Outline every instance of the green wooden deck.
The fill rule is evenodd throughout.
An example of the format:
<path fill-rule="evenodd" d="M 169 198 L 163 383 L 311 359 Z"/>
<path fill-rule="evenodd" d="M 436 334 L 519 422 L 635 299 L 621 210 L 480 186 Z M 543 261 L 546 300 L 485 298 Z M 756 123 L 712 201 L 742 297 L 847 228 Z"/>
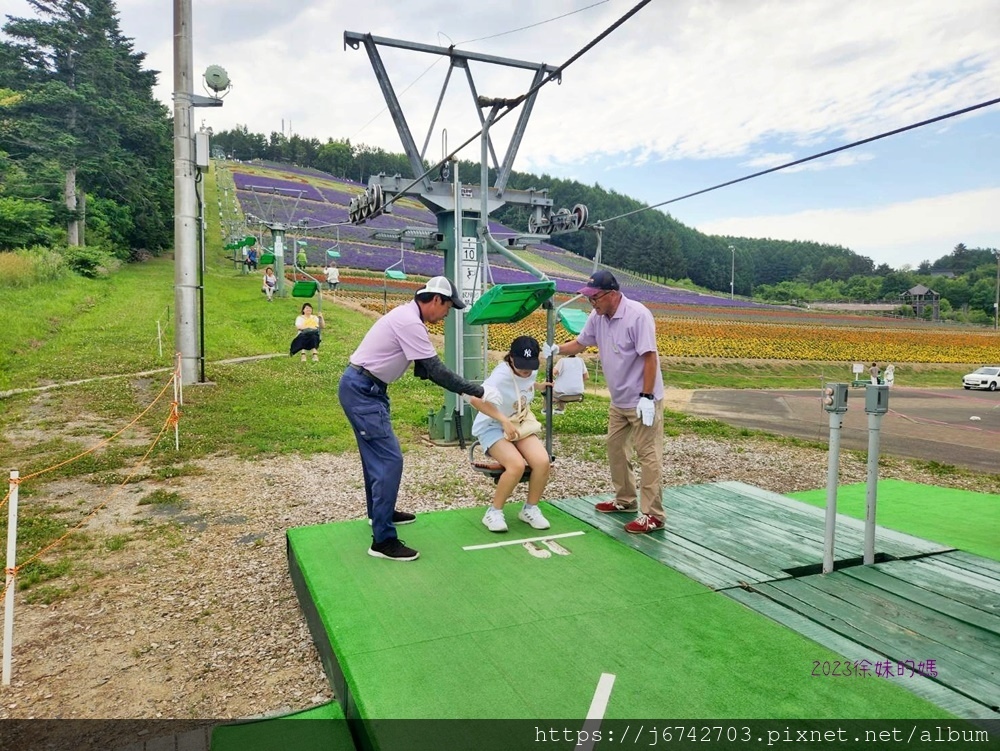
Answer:
<path fill-rule="evenodd" d="M 665 488 L 663 498 L 668 517 L 666 531 L 649 535 L 629 535 L 622 528 L 630 515 L 596 513 L 592 503 L 610 498 L 606 495 L 556 501 L 552 504 L 659 561 L 834 650 L 849 664 L 851 676 L 837 677 L 822 674 L 835 666 L 819 666 L 820 676 L 832 680 L 890 680 L 962 717 L 1000 719 L 1000 563 L 881 527 L 876 528 L 876 565 L 859 566 L 863 545 L 864 522 L 841 515 L 837 517 L 835 560 L 841 564 L 832 574 L 820 574 L 826 511 L 743 483 L 723 483 Z"/>
<path fill-rule="evenodd" d="M 744 483 L 723 482 L 705 485 L 669 487 L 663 491 L 663 501 L 669 520 L 665 533 L 647 536 L 622 533 L 623 514 L 602 515 L 592 509 L 596 501 L 609 499 L 606 495 L 552 501 L 554 505 L 608 533 L 713 589 L 720 589 L 790 578 L 801 570 L 822 564 L 825 510 Z M 878 526 L 876 533 L 876 553 L 895 559 L 911 558 L 953 549 Z M 835 541 L 835 562 L 849 562 L 862 558 L 864 522 L 838 514 Z"/>

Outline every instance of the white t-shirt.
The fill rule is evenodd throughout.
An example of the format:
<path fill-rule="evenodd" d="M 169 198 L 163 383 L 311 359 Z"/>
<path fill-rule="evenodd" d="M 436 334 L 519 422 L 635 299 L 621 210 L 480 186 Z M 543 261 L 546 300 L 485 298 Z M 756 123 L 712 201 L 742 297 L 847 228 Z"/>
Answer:
<path fill-rule="evenodd" d="M 496 405 L 500 412 L 508 416 L 513 416 L 517 411 L 518 400 L 525 399 L 529 406 L 534 398 L 534 388 L 537 370 L 531 372 L 530 376 L 524 377 L 516 376 L 506 361 L 501 361 L 484 381 L 483 386 L 489 385 L 497 389 L 501 397 L 501 403 Z M 500 427 L 500 422 L 483 413 L 478 413 L 472 425 L 472 434 L 477 438 L 482 435 L 492 426 Z"/>
<path fill-rule="evenodd" d="M 332 284 L 339 283 L 339 269 L 336 267 L 328 267 L 326 270 L 326 278 L 328 283 Z"/>
<path fill-rule="evenodd" d="M 585 362 L 577 357 L 566 357 L 559 360 L 555 366 L 554 392 L 569 395 L 584 394 L 584 375 L 587 371 Z"/>

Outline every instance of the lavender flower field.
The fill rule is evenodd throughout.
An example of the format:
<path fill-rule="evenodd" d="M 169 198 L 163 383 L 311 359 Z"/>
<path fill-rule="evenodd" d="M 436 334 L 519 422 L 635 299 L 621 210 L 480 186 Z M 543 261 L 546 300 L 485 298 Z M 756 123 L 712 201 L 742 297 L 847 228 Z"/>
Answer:
<path fill-rule="evenodd" d="M 393 240 L 376 239 L 372 235 L 377 230 L 400 230 L 409 227 L 436 229 L 437 221 L 433 213 L 408 197 L 393 202 L 390 210 L 359 225 L 348 224 L 348 203 L 366 186 L 311 170 L 278 165 L 252 165 L 230 164 L 237 199 L 244 214 L 271 213 L 265 219 L 304 225 L 289 234 L 289 241 L 302 241 L 310 266 L 324 266 L 327 261 L 326 250 L 336 248 L 340 253 L 339 266 L 380 272 L 390 267 L 410 275 L 431 276 L 445 273 L 443 254 L 432 251 L 419 251 Z M 659 285 L 622 270 L 612 269 L 625 296 L 647 303 L 738 309 L 773 307 L 745 300 L 710 295 Z M 547 243 L 530 245 L 533 253 L 545 259 L 549 270 L 554 266 L 564 271 L 547 271 L 560 295 L 574 295 L 590 275 L 594 262 Z M 497 284 L 535 281 L 534 277 L 500 254 L 490 253 L 488 279 Z M 500 241 L 525 233 L 490 220 L 490 232 Z M 286 177 L 259 174 L 260 166 Z M 302 176 L 297 180 L 286 175 Z"/>

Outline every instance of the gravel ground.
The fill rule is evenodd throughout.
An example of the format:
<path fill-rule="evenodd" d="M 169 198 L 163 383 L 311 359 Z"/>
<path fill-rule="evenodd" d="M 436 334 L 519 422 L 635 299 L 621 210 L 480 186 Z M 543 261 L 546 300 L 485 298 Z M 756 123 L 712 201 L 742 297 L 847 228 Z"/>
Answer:
<path fill-rule="evenodd" d="M 93 541 L 128 540 L 124 545 L 97 544 L 82 554 L 70 578 L 75 590 L 49 605 L 27 604 L 22 593 L 17 596 L 12 687 L 0 687 L 0 718 L 240 718 L 303 708 L 331 699 L 331 693 L 287 573 L 284 532 L 287 528 L 363 517 L 364 505 L 359 458 L 354 454 L 280 457 L 252 463 L 219 455 L 197 463 L 203 473 L 128 486 L 88 524 Z M 666 439 L 665 479 L 668 486 L 738 479 L 780 493 L 825 486 L 825 452 L 756 438 L 727 441 L 687 436 Z M 462 451 L 419 444 L 408 449 L 399 506 L 416 512 L 487 504 L 493 484 L 470 468 Z M 558 458 L 546 496 L 552 499 L 611 491 L 605 463 L 577 458 L 603 455 L 603 439 L 574 437 L 554 442 Z M 77 481 L 46 485 L 36 497 L 42 502 L 65 505 L 67 498 L 78 499 L 83 509 L 105 501 L 109 487 Z M 137 501 L 156 487 L 174 491 L 184 499 L 184 507 L 155 512 Z M 889 461 L 882 477 L 943 484 L 904 461 Z M 865 481 L 865 460 L 848 454 L 842 461 L 842 483 Z M 947 481 L 950 485 L 997 492 L 972 475 Z M 368 540 L 358 540 L 358 555 L 364 555 Z M 514 500 L 523 500 L 523 485 Z"/>

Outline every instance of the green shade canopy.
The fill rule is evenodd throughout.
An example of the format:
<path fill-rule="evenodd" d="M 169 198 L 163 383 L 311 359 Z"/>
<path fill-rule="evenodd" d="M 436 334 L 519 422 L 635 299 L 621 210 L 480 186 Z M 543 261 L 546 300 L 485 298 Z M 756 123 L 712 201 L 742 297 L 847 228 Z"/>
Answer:
<path fill-rule="evenodd" d="M 589 316 L 587 312 L 579 309 L 571 308 L 564 308 L 558 311 L 559 319 L 565 329 L 570 333 L 577 336 L 582 330 Z"/>
<path fill-rule="evenodd" d="M 327 249 L 326 254 L 329 258 L 337 258 L 341 257 L 341 253 L 339 251 L 335 250 L 328 250 Z"/>
<path fill-rule="evenodd" d="M 270 253 L 265 253 L 260 256 L 259 263 L 262 265 L 267 265 L 275 263 L 275 258 L 274 254 Z"/>
<path fill-rule="evenodd" d="M 407 275 L 401 271 L 390 269 L 385 272 L 386 277 L 396 280 L 403 280 L 407 279 Z"/>
<path fill-rule="evenodd" d="M 555 281 L 539 281 L 533 282 L 495 285 L 477 300 L 465 315 L 465 321 L 471 325 L 483 325 L 493 323 L 512 323 L 523 319 L 552 297 L 556 288 Z"/>

